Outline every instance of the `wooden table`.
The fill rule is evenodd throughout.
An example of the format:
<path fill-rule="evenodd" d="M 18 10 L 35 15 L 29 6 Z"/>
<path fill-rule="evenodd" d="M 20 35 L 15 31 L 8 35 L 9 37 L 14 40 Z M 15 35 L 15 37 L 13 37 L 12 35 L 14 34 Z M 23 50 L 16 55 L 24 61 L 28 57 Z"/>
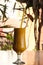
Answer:
<path fill-rule="evenodd" d="M 24 65 L 43 65 L 43 51 L 30 51 L 26 50 L 24 53 L 23 51 L 22 58 L 25 63 Z"/>

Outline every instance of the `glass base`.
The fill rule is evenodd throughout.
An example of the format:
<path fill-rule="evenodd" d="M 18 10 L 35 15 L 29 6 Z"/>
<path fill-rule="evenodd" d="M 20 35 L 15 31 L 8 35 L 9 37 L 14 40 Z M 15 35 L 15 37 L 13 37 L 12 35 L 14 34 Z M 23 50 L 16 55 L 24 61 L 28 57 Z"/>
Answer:
<path fill-rule="evenodd" d="M 12 63 L 15 64 L 25 64 L 25 62 L 24 62 L 19 59 L 15 62 Z"/>
<path fill-rule="evenodd" d="M 20 64 L 25 64 L 25 62 L 21 61 L 20 57 L 21 59 L 21 54 L 19 54 L 21 53 L 17 54 L 17 61 L 13 62 L 13 64 L 22 65 Z"/>

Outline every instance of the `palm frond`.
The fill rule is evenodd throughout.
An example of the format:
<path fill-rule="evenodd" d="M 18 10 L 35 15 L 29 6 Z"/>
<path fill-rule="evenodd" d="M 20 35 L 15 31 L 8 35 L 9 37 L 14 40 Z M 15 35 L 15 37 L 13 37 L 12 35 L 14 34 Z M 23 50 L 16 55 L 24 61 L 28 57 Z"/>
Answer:
<path fill-rule="evenodd" d="M 13 12 L 15 10 L 16 2 L 14 3 Z"/>

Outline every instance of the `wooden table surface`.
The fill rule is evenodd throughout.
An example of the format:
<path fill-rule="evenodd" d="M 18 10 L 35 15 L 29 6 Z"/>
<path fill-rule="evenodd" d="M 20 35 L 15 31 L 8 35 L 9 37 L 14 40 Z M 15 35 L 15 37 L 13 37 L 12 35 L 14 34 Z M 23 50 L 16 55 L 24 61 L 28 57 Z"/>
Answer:
<path fill-rule="evenodd" d="M 23 65 L 43 65 L 43 51 L 31 51 L 25 50 L 27 51 L 23 52 L 22 56 L 22 60 L 26 63 Z"/>

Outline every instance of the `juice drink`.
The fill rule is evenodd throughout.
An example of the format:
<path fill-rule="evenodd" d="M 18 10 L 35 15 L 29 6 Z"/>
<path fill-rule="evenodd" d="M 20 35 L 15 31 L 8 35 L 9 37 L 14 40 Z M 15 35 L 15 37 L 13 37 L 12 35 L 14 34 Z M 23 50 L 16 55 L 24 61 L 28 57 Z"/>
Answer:
<path fill-rule="evenodd" d="M 25 36 L 25 28 L 15 28 L 14 31 L 14 39 L 13 48 L 17 53 L 21 53 L 26 49 L 26 45 Z"/>

